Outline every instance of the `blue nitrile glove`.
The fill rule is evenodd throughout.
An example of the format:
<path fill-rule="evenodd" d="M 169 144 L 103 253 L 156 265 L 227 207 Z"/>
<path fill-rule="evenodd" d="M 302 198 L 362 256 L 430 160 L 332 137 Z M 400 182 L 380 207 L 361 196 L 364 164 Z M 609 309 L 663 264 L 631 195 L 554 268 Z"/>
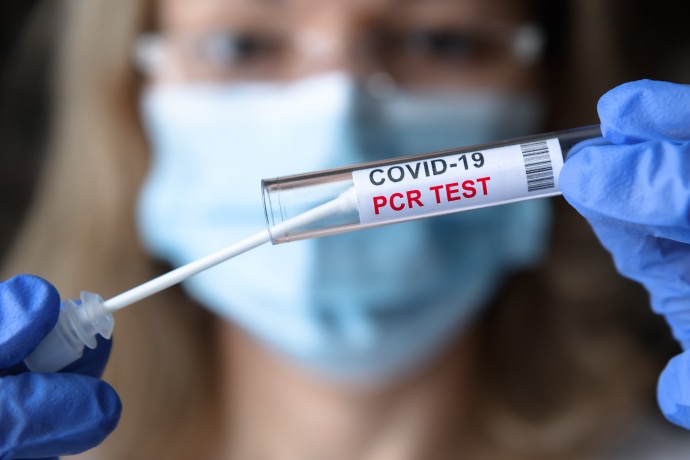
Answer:
<path fill-rule="evenodd" d="M 617 268 L 623 275 L 641 283 L 649 292 L 653 310 L 664 316 L 685 352 L 673 359 L 662 373 L 657 390 L 659 404 L 666 417 L 675 423 L 690 429 L 690 86 L 646 80 L 622 85 L 605 94 L 599 101 L 598 109 L 604 137 L 613 145 L 594 145 L 578 147 L 572 151 L 562 170 L 560 182 L 564 196 L 590 223 L 601 242 L 612 254 Z"/>
<path fill-rule="evenodd" d="M 121 409 L 120 401 L 114 390 L 99 378 L 109 355 L 111 343 L 99 336 L 98 346 L 93 350 L 86 348 L 83 357 L 58 373 L 44 374 L 29 372 L 22 361 L 55 325 L 59 314 L 60 299 L 57 290 L 43 279 L 28 275 L 20 275 L 0 284 L 0 460 L 27 458 L 52 457 L 82 452 L 100 443 L 117 425 Z"/>

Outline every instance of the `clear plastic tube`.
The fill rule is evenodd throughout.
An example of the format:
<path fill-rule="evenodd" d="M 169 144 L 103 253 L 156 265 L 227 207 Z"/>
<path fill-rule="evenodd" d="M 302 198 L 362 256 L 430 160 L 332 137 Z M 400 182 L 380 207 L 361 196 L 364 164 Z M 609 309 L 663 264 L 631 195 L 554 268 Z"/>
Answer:
<path fill-rule="evenodd" d="M 595 125 L 460 149 L 398 158 L 317 172 L 262 181 L 264 204 L 268 228 L 206 256 L 182 266 L 104 301 L 96 294 L 82 292 L 80 304 L 67 299 L 55 327 L 24 362 L 34 372 L 55 372 L 81 357 L 85 347 L 96 347 L 96 334 L 109 338 L 114 325 L 112 313 L 152 295 L 202 271 L 268 242 L 279 243 L 334 234 L 352 230 L 559 194 L 558 177 L 563 161 L 574 145 L 587 140 L 601 137 L 600 126 Z"/>
<path fill-rule="evenodd" d="M 268 230 L 273 244 L 335 234 L 363 228 L 457 212 L 559 194 L 558 176 L 564 160 L 574 145 L 586 140 L 602 137 L 599 124 L 526 137 L 477 146 L 391 159 L 305 174 L 262 180 L 262 192 Z M 338 211 L 300 225 L 283 225 L 288 221 L 325 203 L 341 203 Z"/>

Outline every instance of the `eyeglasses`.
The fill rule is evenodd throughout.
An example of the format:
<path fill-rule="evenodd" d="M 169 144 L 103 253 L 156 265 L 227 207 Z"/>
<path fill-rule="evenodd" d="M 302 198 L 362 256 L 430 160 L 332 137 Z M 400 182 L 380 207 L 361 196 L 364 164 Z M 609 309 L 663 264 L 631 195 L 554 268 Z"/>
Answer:
<path fill-rule="evenodd" d="M 386 73 L 398 84 L 405 85 L 433 84 L 440 81 L 476 78 L 534 64 L 541 55 L 544 41 L 542 31 L 531 23 L 511 27 L 417 28 L 378 30 L 361 37 L 344 52 L 349 71 L 359 74 Z M 296 78 L 315 69 L 341 49 L 318 36 L 301 35 L 295 36 L 282 32 L 230 30 L 219 29 L 203 33 L 190 34 L 151 33 L 143 35 L 136 41 L 135 56 L 138 67 L 151 78 L 167 77 L 189 82 L 251 80 L 284 81 Z"/>

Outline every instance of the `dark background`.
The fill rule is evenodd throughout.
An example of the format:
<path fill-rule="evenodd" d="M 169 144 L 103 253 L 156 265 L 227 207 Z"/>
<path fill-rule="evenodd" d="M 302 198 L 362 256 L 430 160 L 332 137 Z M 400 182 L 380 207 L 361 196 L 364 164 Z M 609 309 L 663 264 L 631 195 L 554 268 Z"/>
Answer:
<path fill-rule="evenodd" d="M 56 6 L 57 0 L 5 0 L 0 7 L 0 97 L 0 259 L 4 255 L 21 220 L 32 194 L 32 188 L 40 169 L 42 155 L 49 130 L 51 99 L 51 70 L 54 53 L 54 41 L 59 25 Z"/>

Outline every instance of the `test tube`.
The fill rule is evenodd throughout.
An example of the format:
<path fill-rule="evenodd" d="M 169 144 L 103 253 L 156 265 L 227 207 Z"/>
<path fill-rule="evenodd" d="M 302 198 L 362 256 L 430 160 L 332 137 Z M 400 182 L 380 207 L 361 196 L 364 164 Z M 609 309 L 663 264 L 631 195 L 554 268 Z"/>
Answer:
<path fill-rule="evenodd" d="M 195 274 L 268 242 L 279 243 L 340 233 L 353 230 L 559 194 L 558 177 L 565 158 L 577 143 L 602 137 L 599 124 L 471 147 L 397 158 L 316 172 L 263 180 L 262 187 L 267 229 L 157 277 L 104 301 L 96 294 L 82 291 L 80 303 L 67 300 L 59 316 L 58 323 L 24 362 L 34 372 L 55 372 L 81 357 L 85 347 L 96 347 L 96 334 L 109 338 L 114 325 L 112 313 L 182 281 Z"/>
<path fill-rule="evenodd" d="M 560 194 L 558 179 L 563 162 L 572 148 L 580 142 L 601 137 L 600 125 L 590 125 L 571 129 L 464 148 L 395 158 L 316 172 L 262 180 L 262 190 L 267 227 L 273 244 L 335 234 L 358 229 L 423 218 Z M 322 204 L 342 202 L 339 212 L 327 214 L 322 219 L 310 221 L 301 226 L 283 224 Z"/>

